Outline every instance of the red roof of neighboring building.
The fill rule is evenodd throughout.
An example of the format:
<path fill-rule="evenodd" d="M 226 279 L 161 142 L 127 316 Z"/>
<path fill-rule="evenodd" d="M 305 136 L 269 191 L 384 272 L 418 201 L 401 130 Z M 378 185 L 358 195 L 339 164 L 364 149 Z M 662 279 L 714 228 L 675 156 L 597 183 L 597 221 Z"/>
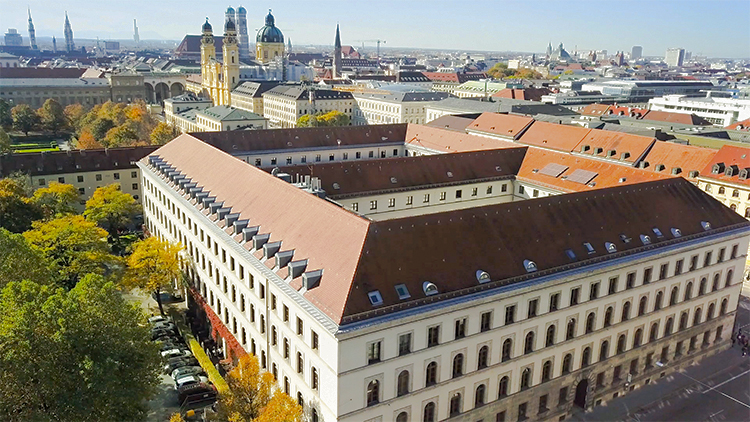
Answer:
<path fill-rule="evenodd" d="M 581 115 L 588 116 L 601 116 L 606 114 L 610 107 L 610 105 L 604 104 L 590 104 L 585 107 L 580 111 Z"/>
<path fill-rule="evenodd" d="M 508 98 L 515 99 L 533 101 L 541 101 L 542 96 L 550 93 L 551 91 L 546 88 L 531 88 L 517 89 L 508 88 L 501 90 L 492 95 L 492 97 Z"/>
<path fill-rule="evenodd" d="M 485 150 L 503 148 L 514 148 L 519 146 L 511 141 L 495 139 L 449 130 L 416 124 L 409 124 L 406 133 L 406 145 L 418 146 L 440 152 L 459 152 Z"/>
<path fill-rule="evenodd" d="M 663 165 L 664 169 L 660 172 L 671 174 L 674 169 L 679 169 L 679 172 L 675 174 L 691 180 L 695 179 L 690 175 L 694 172 L 699 172 L 704 169 L 707 164 L 711 162 L 717 151 L 714 149 L 679 144 L 657 140 L 647 154 L 643 160 L 647 165 L 645 169 L 653 171 L 657 171 L 658 166 Z"/>
<path fill-rule="evenodd" d="M 747 120 L 740 121 L 726 127 L 726 129 L 732 130 L 745 131 L 750 131 L 750 119 L 745 119 Z"/>
<path fill-rule="evenodd" d="M 705 119 L 694 114 L 688 114 L 659 111 L 649 110 L 641 119 L 643 120 L 660 121 L 660 122 L 677 123 L 689 125 L 703 125 L 707 126 L 712 124 Z"/>
<path fill-rule="evenodd" d="M 535 121 L 530 128 L 526 130 L 518 140 L 518 142 L 529 145 L 569 152 L 573 151 L 579 143 L 592 129 L 575 126 L 563 125 L 539 121 Z"/>
<path fill-rule="evenodd" d="M 422 72 L 429 80 L 436 82 L 450 82 L 454 83 L 459 84 L 469 81 L 483 79 L 487 77 L 485 73 L 474 72 L 464 73 L 450 72 L 452 73 L 440 72 Z"/>
<path fill-rule="evenodd" d="M 724 145 L 714 156 L 712 160 L 706 165 L 700 173 L 701 177 L 703 177 L 741 185 L 750 186 L 750 179 L 746 178 L 743 180 L 740 179 L 740 170 L 750 169 L 750 148 L 741 147 L 730 145 Z M 727 166 L 732 168 L 731 176 L 726 174 Z M 715 164 L 717 165 L 716 169 L 718 173 L 713 172 Z"/>
<path fill-rule="evenodd" d="M 579 143 L 575 149 L 576 152 L 621 160 L 630 163 L 635 163 L 648 149 L 655 142 L 654 138 L 618 132 L 593 129 Z"/>
<path fill-rule="evenodd" d="M 533 118 L 529 117 L 514 115 L 485 112 L 480 115 L 472 124 L 467 127 L 468 130 L 490 133 L 514 140 L 522 131 L 534 122 Z"/>

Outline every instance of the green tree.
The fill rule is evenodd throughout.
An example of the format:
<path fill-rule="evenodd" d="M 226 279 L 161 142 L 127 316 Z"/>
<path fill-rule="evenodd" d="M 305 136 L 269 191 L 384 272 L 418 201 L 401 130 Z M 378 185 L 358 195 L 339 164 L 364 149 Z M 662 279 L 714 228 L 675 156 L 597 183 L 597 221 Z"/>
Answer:
<path fill-rule="evenodd" d="M 57 134 L 59 131 L 67 126 L 67 119 L 65 115 L 64 110 L 60 103 L 54 99 L 47 99 L 38 112 L 43 127 L 47 130 Z"/>
<path fill-rule="evenodd" d="M 81 104 L 77 103 L 75 104 L 71 104 L 65 107 L 64 112 L 70 126 L 75 130 L 79 130 L 80 128 L 81 121 L 86 114 L 84 107 Z"/>
<path fill-rule="evenodd" d="M 21 104 L 12 108 L 11 112 L 13 121 L 13 127 L 17 130 L 22 131 L 26 135 L 31 131 L 39 127 L 39 117 L 35 110 L 34 110 L 26 104 Z"/>
<path fill-rule="evenodd" d="M 72 214 L 76 212 L 75 205 L 81 200 L 78 192 L 74 186 L 69 184 L 63 184 L 56 182 L 51 182 L 48 187 L 41 188 L 35 191 L 32 200 L 35 204 L 41 208 L 46 218 L 51 218 L 57 216 L 68 214 Z"/>
<path fill-rule="evenodd" d="M 129 123 L 126 123 L 109 130 L 101 141 L 106 147 L 114 147 L 131 146 L 137 144 L 139 139 L 138 134 L 133 125 Z"/>
<path fill-rule="evenodd" d="M 150 333 L 143 313 L 137 305 L 126 302 L 114 284 L 97 275 L 87 275 L 70 291 L 28 281 L 9 283 L 0 294 L 0 369 L 0 420 L 12 422 L 33 421 L 51 421 L 78 422 L 143 420 L 148 407 L 147 402 L 157 391 L 160 362 L 157 345 L 150 341 Z"/>
<path fill-rule="evenodd" d="M 4 128 L 4 129 L 8 130 L 12 127 L 13 121 L 10 104 L 4 99 L 0 99 L 0 127 Z"/>
<path fill-rule="evenodd" d="M 333 110 L 325 114 L 321 114 L 317 117 L 318 121 L 322 123 L 321 126 L 348 126 L 350 122 L 349 116 L 342 112 L 337 110 Z"/>
<path fill-rule="evenodd" d="M 149 237 L 134 244 L 132 253 L 127 260 L 127 268 L 124 279 L 124 283 L 127 287 L 141 290 L 147 292 L 155 293 L 157 302 L 162 316 L 164 313 L 160 293 L 164 291 L 170 291 L 175 281 L 179 279 L 181 274 L 179 253 L 182 247 L 167 241 L 163 241 L 156 237 Z"/>
<path fill-rule="evenodd" d="M 125 228 L 132 220 L 133 216 L 139 212 L 140 208 L 131 195 L 121 191 L 120 184 L 117 183 L 97 188 L 93 195 L 86 203 L 86 208 L 84 212 L 86 219 L 95 223 L 109 230 L 110 234 L 117 238 L 120 230 Z"/>
<path fill-rule="evenodd" d="M 317 126 L 317 121 L 316 117 L 308 114 L 306 114 L 298 118 L 297 123 L 297 127 L 313 127 Z"/>
<path fill-rule="evenodd" d="M 12 151 L 10 137 L 0 124 L 0 154 L 10 152 Z"/>
<path fill-rule="evenodd" d="M 28 280 L 40 284 L 51 284 L 54 280 L 53 267 L 42 253 L 28 242 L 22 234 L 14 234 L 4 229 L 0 228 L 0 291 L 7 284 L 14 281 L 19 282 L 23 280 Z"/>
<path fill-rule="evenodd" d="M 508 69 L 507 63 L 498 62 L 490 69 L 486 72 L 489 77 L 496 79 L 501 79 L 512 75 L 516 72 L 512 69 Z"/>
<path fill-rule="evenodd" d="M 102 140 L 107 134 L 115 125 L 113 121 L 109 119 L 105 118 L 96 118 L 90 125 L 86 125 L 82 128 L 88 128 L 96 140 Z"/>
<path fill-rule="evenodd" d="M 30 200 L 29 194 L 23 182 L 20 178 L 15 178 L 10 177 L 0 180 L 0 227 L 15 233 L 20 233 L 30 229 L 33 221 L 43 218 L 42 210 Z"/>
<path fill-rule="evenodd" d="M 167 123 L 163 122 L 159 122 L 153 130 L 150 135 L 151 145 L 163 145 L 175 138 L 177 136 L 177 132 L 172 126 Z"/>
<path fill-rule="evenodd" d="M 75 286 L 82 275 L 90 273 L 103 274 L 116 269 L 117 258 L 110 254 L 106 231 L 98 227 L 92 222 L 86 221 L 81 215 L 70 215 L 53 219 L 49 221 L 37 221 L 32 224 L 33 229 L 25 232 L 23 236 L 53 264 L 58 272 L 61 283 L 68 288 Z"/>

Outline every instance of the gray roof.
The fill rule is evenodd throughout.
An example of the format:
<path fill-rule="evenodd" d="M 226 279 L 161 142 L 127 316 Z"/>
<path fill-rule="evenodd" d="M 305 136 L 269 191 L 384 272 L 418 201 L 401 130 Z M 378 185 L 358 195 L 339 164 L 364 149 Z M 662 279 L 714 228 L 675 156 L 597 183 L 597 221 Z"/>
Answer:
<path fill-rule="evenodd" d="M 262 95 L 272 95 L 285 97 L 290 99 L 301 100 L 309 100 L 310 88 L 298 86 L 281 85 L 267 91 Z M 317 100 L 340 100 L 353 99 L 352 93 L 348 92 L 339 91 L 324 89 L 314 89 L 314 98 Z"/>
<path fill-rule="evenodd" d="M 530 101 L 500 98 L 493 98 L 493 102 L 474 100 L 470 99 L 456 98 L 450 97 L 430 106 L 431 109 L 441 110 L 456 113 L 471 113 L 494 112 L 500 112 L 501 105 L 506 104 L 531 103 Z"/>
<path fill-rule="evenodd" d="M 263 119 L 263 117 L 257 114 L 230 106 L 225 105 L 221 105 L 198 111 L 196 114 L 202 114 L 209 118 L 218 120 L 219 121 L 235 121 L 254 120 Z"/>
<path fill-rule="evenodd" d="M 407 102 L 430 102 L 443 100 L 451 96 L 447 93 L 443 92 L 394 92 L 386 94 L 355 94 L 356 98 L 374 99 L 378 100 L 398 103 Z"/>
<path fill-rule="evenodd" d="M 88 87 L 92 88 L 101 87 L 109 87 L 109 82 L 107 79 L 97 78 L 39 78 L 6 78 L 0 79 L 0 87 L 13 87 L 17 88 L 30 87 L 70 87 L 81 88 Z"/>
<path fill-rule="evenodd" d="M 193 92 L 185 92 L 184 94 L 166 99 L 165 102 L 176 103 L 212 103 L 211 99 L 207 99 L 199 97 Z"/>
<path fill-rule="evenodd" d="M 257 82 L 253 81 L 246 81 L 237 86 L 232 92 L 232 95 L 241 95 L 248 96 L 254 98 L 262 98 L 263 93 L 276 87 L 283 82 L 279 81 L 261 81 Z"/>

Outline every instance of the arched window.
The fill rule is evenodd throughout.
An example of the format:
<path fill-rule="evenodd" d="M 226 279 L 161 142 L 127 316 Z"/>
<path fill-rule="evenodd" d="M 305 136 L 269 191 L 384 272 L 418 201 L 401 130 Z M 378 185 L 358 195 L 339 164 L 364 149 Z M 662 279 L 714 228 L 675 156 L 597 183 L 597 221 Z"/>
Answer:
<path fill-rule="evenodd" d="M 718 194 L 723 195 L 725 192 L 725 188 L 723 187 L 719 187 L 718 192 Z"/>
<path fill-rule="evenodd" d="M 747 209 L 746 207 L 745 214 L 745 218 L 750 218 L 750 207 L 748 207 Z M 750 195 L 749 196 L 750 198 Z"/>
<path fill-rule="evenodd" d="M 596 313 L 592 312 L 587 315 L 586 320 L 585 331 L 587 334 L 593 332 L 595 328 L 595 314 Z"/>
<path fill-rule="evenodd" d="M 475 394 L 475 401 L 474 405 L 475 407 L 479 407 L 485 404 L 485 402 L 486 388 L 484 384 L 480 384 L 476 389 Z"/>
<path fill-rule="evenodd" d="M 426 368 L 425 386 L 429 386 L 433 385 L 437 383 L 437 363 L 433 361 L 428 364 Z"/>
<path fill-rule="evenodd" d="M 711 320 L 714 316 L 715 310 L 715 304 L 713 303 L 711 303 L 708 308 L 707 315 L 707 320 Z"/>
<path fill-rule="evenodd" d="M 664 334 L 665 337 L 670 335 L 672 334 L 673 326 L 673 319 L 674 318 L 670 317 L 666 320 Z"/>
<path fill-rule="evenodd" d="M 569 340 L 574 338 L 575 334 L 576 323 L 575 319 L 571 319 L 568 323 L 567 325 L 566 334 L 566 340 Z"/>
<path fill-rule="evenodd" d="M 720 315 L 724 315 L 726 313 L 728 304 L 728 300 L 726 298 L 722 300 L 720 307 Z"/>
<path fill-rule="evenodd" d="M 463 375 L 463 371 L 464 357 L 462 353 L 460 353 L 455 356 L 453 360 L 452 373 L 452 377 L 455 378 L 460 376 Z"/>
<path fill-rule="evenodd" d="M 379 401 L 379 383 L 377 380 L 373 380 L 368 384 L 367 393 L 367 406 L 376 405 Z"/>
<path fill-rule="evenodd" d="M 699 308 L 697 308 L 695 312 L 694 317 L 693 326 L 700 324 L 702 315 L 702 310 Z"/>
<path fill-rule="evenodd" d="M 639 328 L 635 332 L 633 342 L 633 348 L 639 347 L 640 346 L 642 342 L 643 330 Z"/>
<path fill-rule="evenodd" d="M 435 407 L 436 407 L 434 402 L 430 402 L 425 405 L 423 417 L 423 422 L 435 422 Z"/>
<path fill-rule="evenodd" d="M 399 373 L 397 383 L 397 396 L 401 396 L 409 393 L 409 381 L 410 375 L 408 371 L 404 370 Z"/>
<path fill-rule="evenodd" d="M 662 306 L 663 297 L 663 293 L 664 292 L 660 291 L 656 293 L 654 307 L 654 311 L 660 310 Z"/>
<path fill-rule="evenodd" d="M 609 344 L 608 340 L 604 340 L 601 344 L 599 361 L 607 360 L 608 356 L 608 348 Z"/>
<path fill-rule="evenodd" d="M 396 419 L 396 422 L 408 422 L 408 415 L 406 412 L 402 412 L 400 413 L 399 413 Z"/>
<path fill-rule="evenodd" d="M 529 388 L 531 383 L 531 372 L 530 368 L 527 367 L 522 371 L 521 376 L 521 383 L 520 387 L 522 391 Z"/>
<path fill-rule="evenodd" d="M 621 321 L 625 321 L 629 319 L 630 313 L 630 302 L 628 301 L 623 304 Z"/>
<path fill-rule="evenodd" d="M 555 338 L 556 326 L 554 325 L 550 325 L 552 326 L 549 326 L 546 333 L 545 346 L 548 347 L 553 346 L 555 342 Z"/>
<path fill-rule="evenodd" d="M 304 401 L 303 397 L 302 392 L 298 392 L 297 395 L 298 404 L 303 408 L 304 408 Z"/>
<path fill-rule="evenodd" d="M 590 364 L 591 358 L 591 351 L 590 347 L 585 347 L 582 353 L 581 364 L 582 368 L 587 366 Z"/>
<path fill-rule="evenodd" d="M 720 278 L 720 274 L 716 273 L 718 274 L 715 274 L 712 285 L 712 291 L 715 291 L 719 289 Z"/>
<path fill-rule="evenodd" d="M 311 375 L 311 385 L 313 389 L 317 390 L 319 387 L 319 383 L 318 372 L 316 368 L 312 366 Z"/>
<path fill-rule="evenodd" d="M 677 304 L 678 298 L 679 290 L 678 286 L 674 286 L 671 291 L 669 305 L 670 303 L 670 306 Z"/>
<path fill-rule="evenodd" d="M 503 344 L 502 346 L 501 355 L 501 362 L 505 362 L 511 359 L 512 347 L 512 340 L 510 339 L 506 339 Z"/>
<path fill-rule="evenodd" d="M 691 299 L 692 295 L 692 294 L 693 283 L 691 282 L 688 283 L 687 283 L 684 295 L 684 301 Z"/>
<path fill-rule="evenodd" d="M 707 283 L 707 279 L 705 278 L 706 277 L 702 278 L 699 285 L 699 289 L 698 296 L 701 296 L 705 294 L 706 292 Z"/>
<path fill-rule="evenodd" d="M 526 334 L 524 345 L 524 353 L 527 354 L 533 352 L 534 344 L 534 333 L 533 331 Z"/>
<path fill-rule="evenodd" d="M 651 327 L 649 335 L 649 342 L 651 342 L 655 341 L 658 337 L 658 323 L 654 322 Z"/>
<path fill-rule="evenodd" d="M 461 395 L 460 393 L 456 393 L 451 397 L 450 401 L 449 410 L 449 416 L 453 417 L 454 416 L 458 415 L 461 411 Z"/>
<path fill-rule="evenodd" d="M 508 395 L 508 388 L 509 380 L 508 376 L 503 376 L 500 381 L 499 383 L 498 390 L 498 399 L 505 397 Z"/>
<path fill-rule="evenodd" d="M 645 314 L 646 313 L 647 301 L 648 300 L 646 296 L 644 296 L 640 299 L 639 304 L 638 315 L 641 316 Z"/>
<path fill-rule="evenodd" d="M 572 355 L 570 354 L 566 354 L 563 359 L 562 363 L 562 367 L 561 374 L 564 375 L 569 373 L 571 368 L 572 362 Z"/>
<path fill-rule="evenodd" d="M 725 282 L 725 287 L 729 287 L 731 285 L 732 281 L 733 273 L 733 269 L 732 271 L 731 269 L 727 271 Z"/>
<path fill-rule="evenodd" d="M 552 364 L 551 360 L 546 360 L 548 361 L 545 361 L 542 367 L 542 371 L 541 382 L 545 382 L 551 380 Z"/>
<path fill-rule="evenodd" d="M 731 203 L 730 208 L 732 211 L 736 211 L 737 210 L 737 206 L 736 204 L 732 204 Z"/>
<path fill-rule="evenodd" d="M 477 365 L 477 369 L 482 369 L 488 367 L 489 354 L 489 350 L 488 346 L 484 346 L 480 348 L 478 355 Z"/>
<path fill-rule="evenodd" d="M 311 422 L 319 422 L 319 418 L 317 410 L 313 407 L 311 414 Z M 405 417 L 401 420 L 399 421 L 397 418 L 397 422 L 404 422 L 408 422 L 407 416 L 405 412 L 401 412 Z M 399 418 L 401 415 L 400 413 Z"/>
<path fill-rule="evenodd" d="M 604 324 L 603 324 L 605 328 L 610 326 L 612 322 L 613 310 L 613 309 L 610 305 L 605 311 L 604 320 Z"/>
<path fill-rule="evenodd" d="M 624 352 L 626 347 L 626 336 L 627 335 L 623 334 L 618 337 L 616 354 L 620 354 Z"/>

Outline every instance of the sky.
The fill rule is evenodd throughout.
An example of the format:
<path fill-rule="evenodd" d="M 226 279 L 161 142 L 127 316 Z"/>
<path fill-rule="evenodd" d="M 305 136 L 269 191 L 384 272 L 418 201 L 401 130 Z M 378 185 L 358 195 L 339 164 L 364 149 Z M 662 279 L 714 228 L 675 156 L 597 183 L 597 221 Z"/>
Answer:
<path fill-rule="evenodd" d="M 386 40 L 384 46 L 456 50 L 543 52 L 550 41 L 554 47 L 562 42 L 568 51 L 585 50 L 630 51 L 633 45 L 641 45 L 645 56 L 663 56 L 667 48 L 680 47 L 699 55 L 727 58 L 750 58 L 750 0 L 615 0 L 471 0 L 319 0 L 245 1 L 251 38 L 263 24 L 269 8 L 273 9 L 277 25 L 295 46 L 333 44 L 336 23 L 341 25 L 342 44 L 360 47 L 363 40 Z M 132 39 L 133 18 L 137 19 L 141 38 L 181 40 L 185 34 L 198 34 L 205 18 L 209 17 L 217 33 L 221 31 L 226 7 L 240 5 L 207 0 L 101 0 L 95 3 L 88 0 L 25 0 L 0 0 L 0 29 L 17 28 L 27 42 L 27 4 L 31 9 L 37 35 L 63 37 L 64 14 L 67 9 L 75 37 L 109 39 Z M 374 43 L 367 42 L 365 47 L 374 48 Z"/>

